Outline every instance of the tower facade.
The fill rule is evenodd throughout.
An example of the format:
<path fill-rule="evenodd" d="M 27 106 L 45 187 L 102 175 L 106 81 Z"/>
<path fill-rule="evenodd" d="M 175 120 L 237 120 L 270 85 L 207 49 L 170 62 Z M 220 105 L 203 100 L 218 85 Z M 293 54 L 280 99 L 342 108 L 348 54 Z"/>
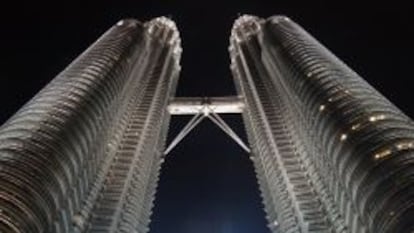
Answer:
<path fill-rule="evenodd" d="M 252 16 L 243 16 L 236 21 L 233 28 L 230 42 L 231 66 L 238 91 L 245 99 L 246 106 L 243 116 L 252 150 L 251 157 L 253 161 L 262 193 L 270 228 L 275 232 L 412 232 L 414 225 L 412 218 L 414 214 L 414 130 L 412 121 L 384 97 L 289 18 L 282 16 L 275 16 L 265 20 Z"/>
<path fill-rule="evenodd" d="M 178 63 L 181 50 L 178 32 L 173 22 L 166 18 L 160 17 L 143 24 L 134 20 L 123 20 L 111 28 L 0 128 L 0 232 L 146 232 L 158 177 L 169 120 L 167 105 L 169 99 L 174 93 L 180 67 Z"/>
<path fill-rule="evenodd" d="M 249 154 L 255 168 L 270 229 L 274 233 L 307 232 L 363 233 L 368 232 L 412 232 L 414 211 L 414 123 L 391 103 L 289 18 L 280 15 L 265 19 L 252 16 L 241 16 L 234 24 L 230 40 L 231 67 L 239 96 L 231 97 L 189 97 L 173 98 L 178 78 L 181 49 L 178 31 L 172 20 L 162 17 L 143 23 L 131 19 L 118 22 L 5 123 L 0 129 L 0 232 L 36 232 L 80 233 L 147 232 L 160 168 L 165 156 L 201 121 L 208 118 L 233 139 Z M 219 115 L 226 113 L 242 113 L 250 145 L 246 145 Z M 195 115 L 167 148 L 165 144 L 170 115 Z"/>

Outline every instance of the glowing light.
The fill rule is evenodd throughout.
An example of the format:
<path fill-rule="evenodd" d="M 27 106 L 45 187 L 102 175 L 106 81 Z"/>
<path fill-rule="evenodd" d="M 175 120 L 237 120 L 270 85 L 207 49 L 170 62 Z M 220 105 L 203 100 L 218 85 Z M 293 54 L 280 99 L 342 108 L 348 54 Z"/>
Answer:
<path fill-rule="evenodd" d="M 393 152 L 389 149 L 387 149 L 382 151 L 381 151 L 378 153 L 374 155 L 375 160 L 376 159 L 380 159 L 385 157 L 391 154 Z"/>
<path fill-rule="evenodd" d="M 124 23 L 123 19 L 122 21 L 121 19 L 117 24 L 117 26 L 122 26 Z"/>
<path fill-rule="evenodd" d="M 404 150 L 409 149 L 414 147 L 414 143 L 412 142 L 401 142 L 403 143 L 398 143 L 396 146 L 398 150 Z"/>
<path fill-rule="evenodd" d="M 325 105 L 320 105 L 319 110 L 320 111 L 322 111 L 326 108 Z"/>
<path fill-rule="evenodd" d="M 380 120 L 384 120 L 385 119 L 385 115 L 381 114 L 382 115 L 371 116 L 369 117 L 369 121 L 372 122 L 374 122 Z"/>
<path fill-rule="evenodd" d="M 343 134 L 340 136 L 340 140 L 343 141 L 347 139 L 347 134 Z"/>
<path fill-rule="evenodd" d="M 353 130 L 357 130 L 360 126 L 359 122 L 358 124 L 354 124 L 351 128 Z"/>
<path fill-rule="evenodd" d="M 387 156 L 388 156 L 394 152 L 399 151 L 413 149 L 414 147 L 414 142 L 412 141 L 404 141 L 393 145 L 389 148 L 383 150 L 375 154 L 374 157 L 376 159 L 381 159 Z"/>

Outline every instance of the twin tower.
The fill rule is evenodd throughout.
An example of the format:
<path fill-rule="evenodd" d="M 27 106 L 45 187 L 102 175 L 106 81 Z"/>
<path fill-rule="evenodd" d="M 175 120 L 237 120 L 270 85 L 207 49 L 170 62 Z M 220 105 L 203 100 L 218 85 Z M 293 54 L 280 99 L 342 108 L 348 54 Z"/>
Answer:
<path fill-rule="evenodd" d="M 172 20 L 162 17 L 143 23 L 129 19 L 118 22 L 25 105 L 0 128 L 0 232 L 47 233 L 91 232 L 96 233 L 147 233 L 161 166 L 166 152 L 166 138 L 170 117 L 174 114 L 194 114 L 191 126 L 204 117 L 209 117 L 238 142 L 249 153 L 255 169 L 262 196 L 269 228 L 275 233 L 385 233 L 414 232 L 414 122 L 379 93 L 293 21 L 283 15 L 263 19 L 252 16 L 242 16 L 234 23 L 230 40 L 231 68 L 238 93 L 238 97 L 198 98 L 174 98 L 180 67 L 179 63 L 181 51 L 179 34 Z M 248 146 L 242 142 L 217 114 L 236 111 L 242 114 L 249 141 Z"/>

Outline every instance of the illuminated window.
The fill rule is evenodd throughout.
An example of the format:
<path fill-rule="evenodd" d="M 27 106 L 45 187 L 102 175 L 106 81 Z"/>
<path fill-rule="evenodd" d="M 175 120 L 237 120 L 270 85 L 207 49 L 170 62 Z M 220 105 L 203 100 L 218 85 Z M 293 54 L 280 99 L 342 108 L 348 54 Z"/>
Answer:
<path fill-rule="evenodd" d="M 387 149 L 383 150 L 375 154 L 374 157 L 376 159 L 380 159 L 385 157 L 391 154 L 392 151 L 390 149 Z"/>
<path fill-rule="evenodd" d="M 402 143 L 398 143 L 396 146 L 398 150 L 405 150 L 410 149 L 414 147 L 414 142 L 400 142 Z"/>
<path fill-rule="evenodd" d="M 369 119 L 370 122 L 374 122 L 379 120 L 383 120 L 385 119 L 385 115 L 381 114 L 382 115 L 378 115 L 370 116 Z"/>

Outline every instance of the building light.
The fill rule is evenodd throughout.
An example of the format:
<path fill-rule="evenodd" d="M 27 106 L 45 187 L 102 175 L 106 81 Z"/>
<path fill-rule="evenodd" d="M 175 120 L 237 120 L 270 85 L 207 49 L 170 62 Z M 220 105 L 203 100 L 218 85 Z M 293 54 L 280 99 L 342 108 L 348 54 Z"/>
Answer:
<path fill-rule="evenodd" d="M 398 150 L 405 150 L 410 149 L 414 147 L 414 143 L 412 142 L 400 142 L 402 143 L 398 143 L 396 146 Z"/>
<path fill-rule="evenodd" d="M 326 110 L 324 109 L 326 108 L 325 105 L 320 105 L 319 110 L 320 111 Z"/>
<path fill-rule="evenodd" d="M 375 160 L 376 159 L 380 159 L 388 156 L 393 152 L 389 149 L 385 149 L 385 150 L 379 152 L 374 155 Z"/>
<path fill-rule="evenodd" d="M 352 125 L 351 129 L 353 130 L 357 130 L 359 128 L 361 124 L 359 123 Z"/>
<path fill-rule="evenodd" d="M 382 115 L 371 116 L 369 117 L 369 121 L 372 122 L 374 122 L 380 120 L 384 120 L 385 119 L 385 115 L 381 114 Z"/>

